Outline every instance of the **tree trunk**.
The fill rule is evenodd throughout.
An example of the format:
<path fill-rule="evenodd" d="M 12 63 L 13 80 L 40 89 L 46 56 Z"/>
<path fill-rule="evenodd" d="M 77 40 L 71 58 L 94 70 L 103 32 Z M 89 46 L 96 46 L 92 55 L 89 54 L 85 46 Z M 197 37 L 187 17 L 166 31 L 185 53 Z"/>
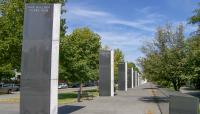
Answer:
<path fill-rule="evenodd" d="M 99 91 L 99 79 L 96 83 L 97 87 L 97 91 Z"/>
<path fill-rule="evenodd" d="M 83 86 L 81 81 L 80 86 L 80 94 L 82 94 L 82 86 Z"/>
<path fill-rule="evenodd" d="M 82 90 L 82 83 L 81 81 L 78 92 L 78 96 L 77 101 L 80 102 L 81 102 L 81 98 Z"/>
<path fill-rule="evenodd" d="M 172 83 L 175 90 L 176 91 L 178 91 L 177 84 L 175 80 L 173 80 Z"/>
<path fill-rule="evenodd" d="M 180 89 L 181 85 L 181 81 L 182 80 L 178 79 L 178 87 L 177 85 L 178 92 Z"/>

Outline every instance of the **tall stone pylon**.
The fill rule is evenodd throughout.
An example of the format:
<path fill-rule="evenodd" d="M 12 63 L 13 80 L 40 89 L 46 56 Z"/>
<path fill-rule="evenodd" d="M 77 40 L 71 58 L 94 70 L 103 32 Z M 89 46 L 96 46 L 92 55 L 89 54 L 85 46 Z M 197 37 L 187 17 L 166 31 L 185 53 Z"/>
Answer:
<path fill-rule="evenodd" d="M 114 51 L 110 50 L 100 50 L 99 63 L 100 67 L 99 68 L 99 95 L 102 96 L 114 96 Z"/>
<path fill-rule="evenodd" d="M 122 91 L 127 91 L 127 62 L 122 62 L 118 64 L 118 89 Z"/>
<path fill-rule="evenodd" d="M 20 109 L 20 114 L 58 114 L 58 78 L 59 48 L 60 26 L 61 4 L 36 4 L 25 4 L 24 27 L 23 41 L 22 56 L 22 74 L 21 78 Z"/>
<path fill-rule="evenodd" d="M 133 77 L 134 79 L 133 74 L 133 68 L 128 68 L 128 79 L 127 77 L 128 81 L 128 88 L 133 88 L 134 86 L 134 81 Z"/>
<path fill-rule="evenodd" d="M 138 71 L 137 76 L 138 86 L 140 86 L 140 75 Z"/>
<path fill-rule="evenodd" d="M 138 85 L 138 78 L 137 71 L 134 71 L 134 86 L 137 87 Z"/>

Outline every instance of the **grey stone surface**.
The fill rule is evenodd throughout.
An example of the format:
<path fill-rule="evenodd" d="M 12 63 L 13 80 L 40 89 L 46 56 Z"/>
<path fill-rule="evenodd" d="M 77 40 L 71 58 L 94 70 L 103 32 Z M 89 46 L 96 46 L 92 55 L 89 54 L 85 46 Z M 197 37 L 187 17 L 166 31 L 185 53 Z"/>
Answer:
<path fill-rule="evenodd" d="M 99 64 L 100 62 L 99 73 L 100 71 L 99 76 L 99 93 L 100 91 L 99 95 L 102 96 L 114 96 L 114 52 L 110 50 L 101 50 L 100 53 Z"/>
<path fill-rule="evenodd" d="M 134 71 L 134 86 L 137 87 L 138 85 L 138 76 L 137 73 L 138 75 L 137 71 Z"/>
<path fill-rule="evenodd" d="M 139 73 L 137 74 L 138 78 L 137 76 L 138 80 L 138 87 L 140 84 L 140 74 Z"/>
<path fill-rule="evenodd" d="M 22 74 L 21 79 L 20 110 L 20 114 L 57 114 L 58 110 L 57 111 L 58 102 L 57 104 L 58 95 L 57 97 L 58 91 L 58 72 L 59 44 L 60 28 L 60 24 L 61 4 L 26 4 L 25 8 L 24 23 L 24 33 L 22 53 Z"/>
<path fill-rule="evenodd" d="M 186 95 L 170 95 L 169 110 L 169 114 L 198 114 L 199 104 L 199 100 L 198 98 Z"/>
<path fill-rule="evenodd" d="M 128 68 L 128 88 L 133 88 L 134 87 L 133 83 L 134 85 L 133 74 L 133 68 Z"/>
<path fill-rule="evenodd" d="M 118 90 L 127 91 L 127 62 L 121 62 L 123 63 L 119 63 L 118 66 Z"/>
<path fill-rule="evenodd" d="M 135 76 L 135 72 L 137 71 L 133 71 L 133 87 L 136 87 L 136 82 L 135 79 L 136 81 Z"/>

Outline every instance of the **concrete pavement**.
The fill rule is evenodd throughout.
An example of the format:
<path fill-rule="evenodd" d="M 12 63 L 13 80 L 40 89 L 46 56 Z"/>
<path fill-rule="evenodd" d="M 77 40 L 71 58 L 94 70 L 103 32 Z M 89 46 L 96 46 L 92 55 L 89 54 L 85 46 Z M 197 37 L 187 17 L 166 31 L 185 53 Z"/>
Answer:
<path fill-rule="evenodd" d="M 141 85 L 142 86 L 136 88 L 130 89 L 129 88 L 127 92 L 122 91 L 118 91 L 116 96 L 112 97 L 97 97 L 93 100 L 70 104 L 70 105 L 59 106 L 59 114 L 169 114 L 168 109 L 169 106 L 167 97 L 154 85 L 150 83 L 145 83 L 147 84 Z M 19 114 L 19 105 L 17 104 L 0 104 L 0 114 Z"/>
<path fill-rule="evenodd" d="M 114 97 L 97 97 L 95 100 L 78 103 L 70 104 L 72 105 L 61 106 L 59 111 L 61 112 L 58 114 L 70 114 L 68 113 L 75 114 L 169 114 L 168 108 L 169 106 L 167 97 L 160 92 L 160 90 L 150 83 L 148 83 L 136 88 L 132 89 L 128 89 L 127 93 L 123 91 L 118 91 L 116 96 Z"/>

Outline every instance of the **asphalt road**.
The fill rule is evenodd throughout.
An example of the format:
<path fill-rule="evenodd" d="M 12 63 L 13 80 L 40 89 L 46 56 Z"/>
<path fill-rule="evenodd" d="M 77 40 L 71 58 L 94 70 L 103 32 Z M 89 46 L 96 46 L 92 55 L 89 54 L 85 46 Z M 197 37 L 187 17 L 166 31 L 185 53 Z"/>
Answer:
<path fill-rule="evenodd" d="M 169 114 L 168 109 L 169 106 L 167 97 L 154 85 L 150 83 L 145 83 L 147 84 L 144 84 L 139 87 L 132 89 L 127 89 L 129 90 L 125 92 L 123 91 L 118 91 L 116 96 L 112 97 L 97 97 L 93 100 L 81 102 L 79 103 L 75 103 L 68 105 L 59 106 L 59 114 Z M 19 114 L 19 104 L 0 104 L 0 114 Z"/>

